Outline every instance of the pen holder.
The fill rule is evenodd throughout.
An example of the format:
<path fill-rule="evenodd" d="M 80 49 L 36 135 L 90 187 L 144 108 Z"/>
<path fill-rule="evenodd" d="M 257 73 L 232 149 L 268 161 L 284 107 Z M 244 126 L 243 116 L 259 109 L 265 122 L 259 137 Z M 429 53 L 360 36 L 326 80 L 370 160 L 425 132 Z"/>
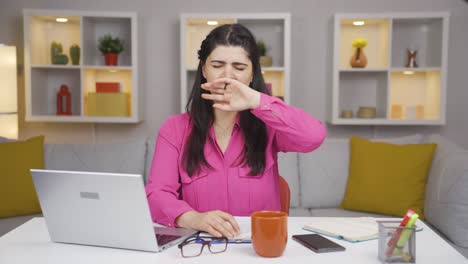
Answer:
<path fill-rule="evenodd" d="M 378 256 L 382 263 L 415 263 L 416 259 L 416 226 L 410 227 L 400 227 L 400 221 L 378 221 L 379 233 Z"/>

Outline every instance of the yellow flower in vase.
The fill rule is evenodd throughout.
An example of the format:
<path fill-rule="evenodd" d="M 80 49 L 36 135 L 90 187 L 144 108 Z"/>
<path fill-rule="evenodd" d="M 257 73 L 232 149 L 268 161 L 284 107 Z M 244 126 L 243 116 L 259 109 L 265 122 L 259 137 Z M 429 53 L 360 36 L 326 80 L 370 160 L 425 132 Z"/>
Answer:
<path fill-rule="evenodd" d="M 364 48 L 367 44 L 367 40 L 362 38 L 358 38 L 360 39 L 355 39 L 352 44 L 353 47 L 356 48 Z"/>
<path fill-rule="evenodd" d="M 358 38 L 353 41 L 352 44 L 353 47 L 356 48 L 355 54 L 351 57 L 350 63 L 351 67 L 364 68 L 367 64 L 367 58 L 364 53 L 363 49 L 367 44 L 367 40 L 362 38 Z"/>

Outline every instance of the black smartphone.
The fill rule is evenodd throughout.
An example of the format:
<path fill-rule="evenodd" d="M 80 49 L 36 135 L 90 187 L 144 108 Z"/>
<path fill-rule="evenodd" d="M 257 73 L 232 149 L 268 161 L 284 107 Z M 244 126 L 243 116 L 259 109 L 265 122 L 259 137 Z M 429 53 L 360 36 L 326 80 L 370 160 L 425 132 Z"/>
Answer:
<path fill-rule="evenodd" d="M 293 239 L 301 244 L 317 253 L 344 251 L 345 249 L 346 248 L 318 234 L 305 234 L 303 235 L 293 235 L 292 237 Z"/>

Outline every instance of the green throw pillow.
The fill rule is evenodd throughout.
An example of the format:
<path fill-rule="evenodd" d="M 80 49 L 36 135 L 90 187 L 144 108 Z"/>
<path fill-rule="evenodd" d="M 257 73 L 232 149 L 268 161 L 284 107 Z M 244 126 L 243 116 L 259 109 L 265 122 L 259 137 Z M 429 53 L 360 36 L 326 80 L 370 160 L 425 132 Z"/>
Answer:
<path fill-rule="evenodd" d="M 0 218 L 9 217 L 20 215 L 39 213 L 41 210 L 30 173 L 29 169 L 40 169 L 44 168 L 43 148 L 44 136 L 39 136 L 24 141 L 20 141 L 4 143 L 0 143 Z"/>
<path fill-rule="evenodd" d="M 428 174 L 431 167 L 432 159 L 437 146 L 436 144 L 418 144 L 398 145 L 382 142 L 372 142 L 362 138 L 350 137 L 350 154 L 349 175 L 345 195 L 341 205 L 342 209 L 370 212 L 398 216 L 403 216 L 409 208 L 420 214 L 420 219 L 424 219 L 424 204 L 426 180 Z"/>

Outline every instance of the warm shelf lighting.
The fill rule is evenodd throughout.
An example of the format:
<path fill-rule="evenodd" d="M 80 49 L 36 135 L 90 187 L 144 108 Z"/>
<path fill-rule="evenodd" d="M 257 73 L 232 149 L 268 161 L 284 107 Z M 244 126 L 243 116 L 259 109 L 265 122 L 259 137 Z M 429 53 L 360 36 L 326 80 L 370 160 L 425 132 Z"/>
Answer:
<path fill-rule="evenodd" d="M 64 23 L 68 22 L 68 19 L 67 18 L 63 18 L 59 17 L 61 18 L 56 18 L 56 22 Z"/>
<path fill-rule="evenodd" d="M 403 71 L 403 74 L 407 75 L 411 75 L 414 74 L 414 71 Z"/>
<path fill-rule="evenodd" d="M 365 21 L 353 21 L 353 25 L 356 26 L 361 26 L 365 25 Z"/>
<path fill-rule="evenodd" d="M 207 24 L 213 26 L 214 26 L 218 25 L 218 21 L 213 21 L 209 20 L 211 21 L 207 21 Z"/>
<path fill-rule="evenodd" d="M 117 70 L 109 70 L 109 72 L 113 73 L 117 72 Z"/>

